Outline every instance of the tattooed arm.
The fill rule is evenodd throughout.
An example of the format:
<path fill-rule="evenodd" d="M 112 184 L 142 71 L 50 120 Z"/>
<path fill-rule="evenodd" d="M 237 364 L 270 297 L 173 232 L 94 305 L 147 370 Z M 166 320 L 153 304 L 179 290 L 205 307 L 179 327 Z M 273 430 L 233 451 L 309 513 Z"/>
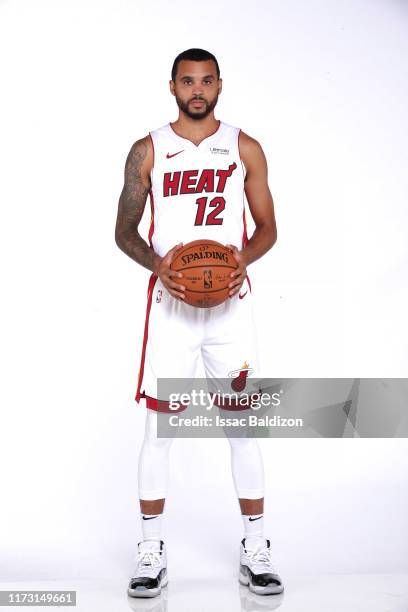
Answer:
<path fill-rule="evenodd" d="M 158 264 L 161 259 L 139 234 L 138 227 L 142 217 L 150 187 L 150 172 L 153 161 L 153 151 L 150 139 L 148 135 L 134 143 L 128 155 L 125 166 L 125 172 L 124 185 L 119 201 L 115 233 L 116 243 L 121 250 L 138 263 L 155 273 Z"/>
<path fill-rule="evenodd" d="M 158 275 L 164 285 L 171 295 L 179 299 L 184 299 L 184 286 L 177 283 L 173 279 L 182 277 L 182 273 L 172 271 L 170 265 L 175 252 L 181 247 L 181 243 L 172 248 L 164 257 L 160 257 L 143 239 L 140 235 L 138 229 L 144 210 L 148 194 L 151 186 L 150 173 L 153 163 L 153 149 L 150 137 L 147 136 L 135 142 L 130 151 L 126 161 L 124 186 L 119 201 L 115 233 L 116 243 L 120 249 L 135 261 Z"/>

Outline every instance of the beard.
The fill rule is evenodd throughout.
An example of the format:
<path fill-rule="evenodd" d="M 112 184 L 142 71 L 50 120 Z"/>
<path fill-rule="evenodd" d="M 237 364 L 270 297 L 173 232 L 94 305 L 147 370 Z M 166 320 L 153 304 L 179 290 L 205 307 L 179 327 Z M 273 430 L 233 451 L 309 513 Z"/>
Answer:
<path fill-rule="evenodd" d="M 203 119 L 209 115 L 215 107 L 217 103 L 218 99 L 218 94 L 211 102 L 209 102 L 203 98 L 198 98 L 200 97 L 193 98 L 186 103 L 181 100 L 177 96 L 175 96 L 177 104 L 180 110 L 186 114 L 190 118 L 194 120 L 199 120 Z M 195 100 L 199 100 L 204 102 L 204 107 L 202 110 L 196 109 L 190 110 L 189 103 Z"/>

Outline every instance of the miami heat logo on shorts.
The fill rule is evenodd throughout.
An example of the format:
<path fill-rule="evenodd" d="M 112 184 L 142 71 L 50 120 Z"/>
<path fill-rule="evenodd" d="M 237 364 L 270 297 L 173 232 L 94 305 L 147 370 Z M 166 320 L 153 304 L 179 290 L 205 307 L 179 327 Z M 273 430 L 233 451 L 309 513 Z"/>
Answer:
<path fill-rule="evenodd" d="M 231 384 L 231 388 L 235 391 L 243 391 L 246 386 L 247 376 L 253 373 L 254 371 L 249 365 L 246 361 L 241 368 L 233 371 L 229 372 L 228 376 L 233 378 Z"/>

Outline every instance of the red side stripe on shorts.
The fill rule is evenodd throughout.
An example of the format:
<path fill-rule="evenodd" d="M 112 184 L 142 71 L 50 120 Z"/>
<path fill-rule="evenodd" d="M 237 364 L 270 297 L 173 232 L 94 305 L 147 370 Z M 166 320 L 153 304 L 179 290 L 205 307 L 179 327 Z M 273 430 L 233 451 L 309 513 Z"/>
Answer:
<path fill-rule="evenodd" d="M 139 370 L 138 383 L 137 390 L 135 398 L 136 402 L 139 402 L 141 397 L 145 397 L 141 393 L 141 386 L 143 378 L 144 370 L 145 356 L 146 348 L 148 337 L 148 327 L 150 311 L 151 310 L 152 298 L 154 286 L 157 280 L 158 276 L 154 274 L 152 274 L 149 281 L 147 293 L 147 302 L 145 324 L 142 350 L 140 366 Z"/>

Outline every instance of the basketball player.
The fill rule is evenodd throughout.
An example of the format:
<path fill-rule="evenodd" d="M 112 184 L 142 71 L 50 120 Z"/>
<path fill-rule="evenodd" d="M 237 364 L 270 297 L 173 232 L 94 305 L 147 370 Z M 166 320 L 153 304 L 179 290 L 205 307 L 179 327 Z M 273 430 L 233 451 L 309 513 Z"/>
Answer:
<path fill-rule="evenodd" d="M 201 354 L 207 379 L 226 379 L 231 371 L 244 368 L 254 371 L 258 368 L 250 282 L 247 276 L 247 267 L 266 253 L 274 244 L 277 236 L 272 197 L 267 182 L 267 163 L 260 144 L 241 130 L 215 118 L 214 109 L 223 86 L 218 63 L 213 54 L 201 49 L 190 49 L 178 55 L 173 65 L 169 89 L 179 108 L 179 119 L 155 130 L 134 143 L 126 159 L 124 187 L 120 197 L 116 228 L 116 240 L 118 247 L 138 263 L 151 271 L 147 295 L 147 309 L 136 399 L 145 398 L 147 410 L 144 440 L 139 459 L 139 491 L 143 540 L 138 545 L 137 566 L 128 586 L 128 594 L 135 597 L 154 597 L 167 582 L 166 549 L 160 533 L 168 481 L 168 457 L 172 439 L 157 437 L 157 411 L 168 411 L 168 401 L 157 396 L 157 378 L 194 378 L 197 361 Z M 282 581 L 272 565 L 270 543 L 263 535 L 264 475 L 262 456 L 256 438 L 229 438 L 233 479 L 243 520 L 244 534 L 240 547 L 239 581 L 261 595 L 283 592 Z M 239 267 L 231 273 L 229 297 L 222 305 L 211 308 L 199 308 L 186 304 L 182 273 L 170 270 L 171 259 L 181 246 L 193 240 L 207 238 L 229 245 Z M 147 244 L 137 231 L 149 194 L 151 207 L 151 224 Z M 244 192 L 256 227 L 251 239 L 247 239 L 244 206 Z"/>

